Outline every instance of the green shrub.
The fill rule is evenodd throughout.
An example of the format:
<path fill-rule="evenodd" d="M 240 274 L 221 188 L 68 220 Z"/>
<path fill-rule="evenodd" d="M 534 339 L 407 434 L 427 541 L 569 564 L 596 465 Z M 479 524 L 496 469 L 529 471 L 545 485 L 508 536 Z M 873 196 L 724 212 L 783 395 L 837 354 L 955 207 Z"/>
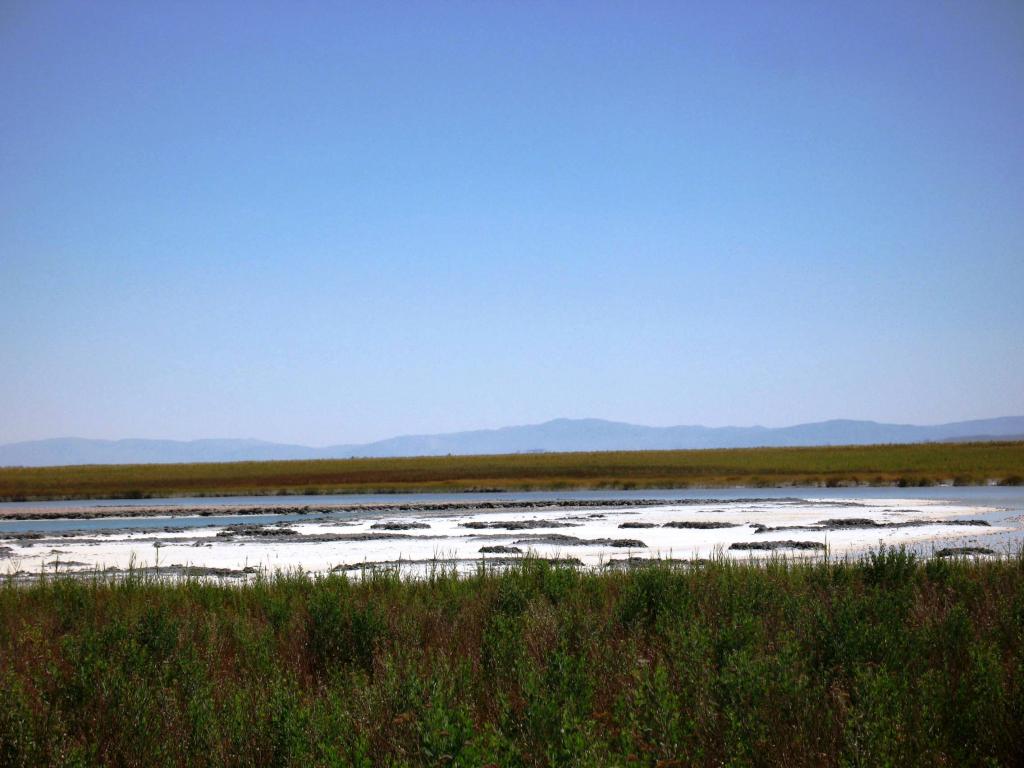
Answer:
<path fill-rule="evenodd" d="M 1024 739 L 1024 557 L 922 561 L 903 549 L 884 548 L 861 560 L 806 563 L 778 558 L 754 565 L 718 560 L 689 568 L 658 564 L 626 572 L 588 573 L 528 560 L 515 568 L 460 577 L 441 571 L 419 581 L 368 572 L 361 580 L 280 574 L 237 587 L 196 581 L 162 582 L 137 574 L 85 584 L 66 577 L 0 587 L 0 765 L 219 766 L 308 765 L 400 766 L 723 765 L 1017 765 Z"/>
<path fill-rule="evenodd" d="M 371 603 L 357 604 L 354 600 L 346 580 L 332 577 L 314 584 L 307 603 L 308 617 L 308 639 L 311 659 L 314 669 L 324 675 L 354 665 L 366 671 L 372 670 L 375 649 L 385 633 L 385 623 L 379 609 Z"/>

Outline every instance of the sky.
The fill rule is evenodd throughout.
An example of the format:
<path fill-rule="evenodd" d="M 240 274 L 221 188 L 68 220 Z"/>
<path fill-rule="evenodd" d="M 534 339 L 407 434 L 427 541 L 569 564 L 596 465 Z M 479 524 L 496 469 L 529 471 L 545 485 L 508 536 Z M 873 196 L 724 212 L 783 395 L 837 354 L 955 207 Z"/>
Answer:
<path fill-rule="evenodd" d="M 835 417 L 923 424 L 1024 413 L 1024 5 L 1019 2 L 620 2 L 73 3 L 3 0 L 0 14 L 0 443 L 61 436 L 170 438 L 245 437 L 317 445 L 545 421 L 557 417 L 597 417 L 653 425 L 785 425 Z"/>

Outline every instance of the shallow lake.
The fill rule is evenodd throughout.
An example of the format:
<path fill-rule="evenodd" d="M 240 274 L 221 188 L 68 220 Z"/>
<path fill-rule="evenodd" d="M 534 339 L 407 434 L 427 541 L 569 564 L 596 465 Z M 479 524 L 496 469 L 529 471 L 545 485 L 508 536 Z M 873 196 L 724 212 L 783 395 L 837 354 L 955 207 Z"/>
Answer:
<path fill-rule="evenodd" d="M 328 571 L 372 563 L 425 563 L 438 558 L 467 567 L 494 552 L 496 562 L 527 553 L 600 567 L 647 557 L 691 559 L 717 555 L 760 557 L 778 552 L 787 556 L 814 556 L 826 549 L 836 555 L 855 555 L 882 544 L 909 547 L 925 554 L 950 546 L 982 547 L 999 552 L 1016 551 L 1024 542 L 1024 487 L 931 487 L 927 488 L 861 488 L 697 489 L 504 493 L 236 497 L 0 503 L 0 572 L 32 574 L 51 567 L 83 572 L 134 565 L 241 573 L 242 569 Z M 48 513 L 48 520 L 3 520 L 3 515 Z M 102 515 L 88 520 L 60 516 L 82 513 Z"/>

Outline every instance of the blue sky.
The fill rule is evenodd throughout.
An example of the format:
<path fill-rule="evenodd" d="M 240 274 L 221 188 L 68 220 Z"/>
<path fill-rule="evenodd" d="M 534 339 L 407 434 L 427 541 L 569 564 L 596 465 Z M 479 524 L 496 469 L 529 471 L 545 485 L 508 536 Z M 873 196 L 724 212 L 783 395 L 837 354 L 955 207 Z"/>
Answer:
<path fill-rule="evenodd" d="M 822 3 L 44 3 L 7 1 L 0 12 L 0 442 L 49 437 L 252 437 L 317 444 L 590 416 L 653 424 L 784 424 L 838 417 L 924 423 L 1024 413 L 1024 11 L 1020 2 Z"/>

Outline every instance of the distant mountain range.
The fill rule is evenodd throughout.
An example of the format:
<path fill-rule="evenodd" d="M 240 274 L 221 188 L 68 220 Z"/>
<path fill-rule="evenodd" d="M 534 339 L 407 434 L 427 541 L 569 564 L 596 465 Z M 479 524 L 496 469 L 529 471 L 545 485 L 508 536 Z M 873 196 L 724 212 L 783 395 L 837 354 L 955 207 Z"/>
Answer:
<path fill-rule="evenodd" d="M 337 445 L 319 448 L 246 439 L 211 439 L 188 441 L 129 439 L 112 441 L 75 438 L 59 438 L 0 445 L 0 466 L 44 466 L 96 464 L 171 463 L 438 455 L 453 454 L 460 455 L 541 452 L 682 449 L 782 446 L 799 446 L 1024 439 L 1024 415 L 926 426 L 877 423 L 871 421 L 833 420 L 780 428 L 679 426 L 671 427 L 652 427 L 595 419 L 558 419 L 540 424 L 432 435 L 402 436 L 365 444 Z"/>

